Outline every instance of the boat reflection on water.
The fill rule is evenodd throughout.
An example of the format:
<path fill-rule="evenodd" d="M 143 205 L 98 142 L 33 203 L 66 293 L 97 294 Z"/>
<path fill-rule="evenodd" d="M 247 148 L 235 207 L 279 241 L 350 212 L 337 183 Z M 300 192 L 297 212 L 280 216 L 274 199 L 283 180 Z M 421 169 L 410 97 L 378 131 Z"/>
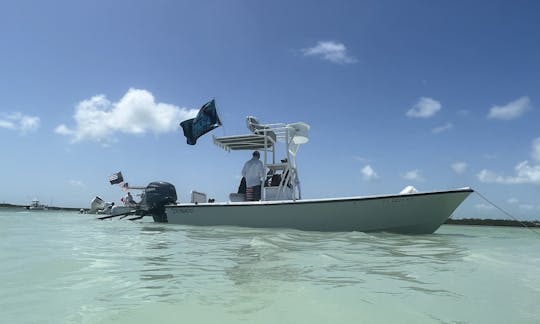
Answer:
<path fill-rule="evenodd" d="M 275 295 L 296 294 L 303 287 L 318 287 L 325 290 L 335 288 L 360 291 L 371 294 L 406 294 L 408 290 L 425 295 L 434 295 L 453 298 L 459 294 L 431 279 L 434 274 L 451 276 L 454 269 L 464 266 L 464 261 L 470 252 L 466 246 L 458 244 L 454 237 L 446 235 L 417 236 L 386 233 L 369 234 L 360 232 L 337 233 L 311 232 L 282 229 L 249 229 L 238 227 L 169 226 L 156 224 L 142 227 L 140 234 L 146 236 L 141 259 L 145 262 L 139 271 L 141 280 L 147 281 L 148 296 L 153 296 L 152 289 L 159 289 L 160 297 L 189 298 L 202 298 L 205 304 L 235 305 L 234 312 L 251 313 L 273 305 Z"/>

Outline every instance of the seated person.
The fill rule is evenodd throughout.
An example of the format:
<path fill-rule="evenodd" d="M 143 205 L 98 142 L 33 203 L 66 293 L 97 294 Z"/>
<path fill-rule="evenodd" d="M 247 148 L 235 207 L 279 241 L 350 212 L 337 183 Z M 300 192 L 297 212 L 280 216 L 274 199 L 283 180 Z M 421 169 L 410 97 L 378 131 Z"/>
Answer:
<path fill-rule="evenodd" d="M 132 207 L 137 205 L 137 204 L 134 200 L 130 192 L 129 191 L 123 201 L 125 206 Z"/>

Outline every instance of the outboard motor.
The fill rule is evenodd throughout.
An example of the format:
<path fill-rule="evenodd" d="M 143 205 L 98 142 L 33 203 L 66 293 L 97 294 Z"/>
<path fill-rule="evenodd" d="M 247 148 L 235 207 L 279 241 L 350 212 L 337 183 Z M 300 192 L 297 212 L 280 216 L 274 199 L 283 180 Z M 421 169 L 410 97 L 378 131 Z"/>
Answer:
<path fill-rule="evenodd" d="M 94 214 L 98 213 L 99 210 L 103 210 L 106 206 L 106 204 L 104 200 L 98 196 L 97 196 L 91 201 L 90 206 L 90 208 L 88 212 L 90 214 Z"/>
<path fill-rule="evenodd" d="M 145 188 L 142 199 L 141 204 L 143 210 L 149 214 L 153 216 L 155 222 L 167 222 L 167 217 L 165 211 L 165 205 L 170 204 L 176 203 L 177 197 L 175 188 L 172 184 L 165 182 L 152 182 Z"/>

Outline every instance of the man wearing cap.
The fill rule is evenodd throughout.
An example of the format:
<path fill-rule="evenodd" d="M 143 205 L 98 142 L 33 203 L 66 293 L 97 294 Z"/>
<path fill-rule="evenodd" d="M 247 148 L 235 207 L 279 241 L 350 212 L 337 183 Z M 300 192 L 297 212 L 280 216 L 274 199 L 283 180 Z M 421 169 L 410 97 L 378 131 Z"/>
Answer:
<path fill-rule="evenodd" d="M 263 164 L 260 160 L 260 154 L 258 151 L 254 151 L 251 159 L 246 162 L 242 170 L 242 175 L 246 180 L 246 200 L 253 201 L 260 200 L 261 196 L 261 183 L 265 176 L 265 173 Z"/>

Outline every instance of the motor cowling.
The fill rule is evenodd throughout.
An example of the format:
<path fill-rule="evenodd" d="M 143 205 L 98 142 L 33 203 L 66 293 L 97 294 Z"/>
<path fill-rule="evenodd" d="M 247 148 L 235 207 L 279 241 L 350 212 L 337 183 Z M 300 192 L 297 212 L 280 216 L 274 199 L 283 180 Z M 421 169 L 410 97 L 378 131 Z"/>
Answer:
<path fill-rule="evenodd" d="M 99 212 L 97 211 L 106 207 L 106 203 L 103 199 L 98 196 L 96 196 L 91 202 L 90 204 L 90 208 L 88 212 L 89 213 L 91 214 Z"/>
<path fill-rule="evenodd" d="M 155 222 L 167 222 L 167 219 L 165 211 L 165 205 L 172 204 L 176 203 L 177 199 L 176 189 L 172 184 L 165 182 L 153 182 L 149 184 L 145 189 L 142 197 L 141 206 L 145 212 L 153 216 Z"/>

